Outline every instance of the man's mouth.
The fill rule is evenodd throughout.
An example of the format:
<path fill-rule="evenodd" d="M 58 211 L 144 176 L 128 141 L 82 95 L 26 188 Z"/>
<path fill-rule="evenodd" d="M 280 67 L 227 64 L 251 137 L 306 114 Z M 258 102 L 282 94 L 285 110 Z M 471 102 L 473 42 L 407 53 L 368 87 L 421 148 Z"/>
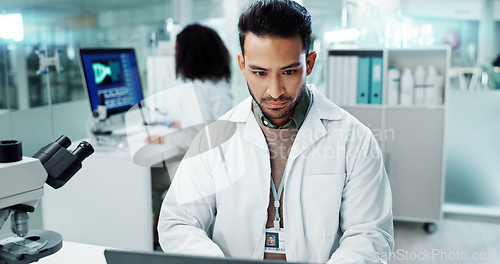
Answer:
<path fill-rule="evenodd" d="M 287 101 L 264 101 L 263 103 L 267 105 L 268 108 L 274 109 L 278 109 L 282 108 L 286 105 Z"/>

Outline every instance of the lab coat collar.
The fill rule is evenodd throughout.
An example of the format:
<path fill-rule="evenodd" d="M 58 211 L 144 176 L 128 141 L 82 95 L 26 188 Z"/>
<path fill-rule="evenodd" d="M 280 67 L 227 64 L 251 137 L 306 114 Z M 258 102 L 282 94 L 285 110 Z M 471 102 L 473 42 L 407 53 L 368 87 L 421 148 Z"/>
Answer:
<path fill-rule="evenodd" d="M 287 166 L 286 170 L 288 171 L 291 165 L 296 158 L 307 149 L 314 144 L 328 133 L 328 129 L 324 122 L 325 120 L 332 121 L 341 120 L 340 112 L 338 107 L 318 92 L 315 87 L 311 85 L 309 88 L 311 90 L 313 98 L 313 103 L 302 126 L 295 139 L 300 144 L 293 144 L 288 160 L 292 162 L 287 162 Z"/>
<path fill-rule="evenodd" d="M 341 115 L 339 109 L 339 107 L 330 101 L 317 91 L 314 85 L 306 85 L 312 93 L 313 101 L 312 105 L 297 136 L 303 143 L 295 150 L 292 149 L 291 156 L 297 156 L 304 150 L 327 133 L 327 130 L 322 121 L 323 120 L 341 120 Z M 248 97 L 234 109 L 233 114 L 228 117 L 229 120 L 238 123 L 246 123 L 243 133 L 243 139 L 256 145 L 262 149 L 268 151 L 268 147 L 263 134 L 252 111 L 252 98 Z M 260 131 L 260 133 L 255 133 L 256 131 Z M 315 132 L 313 133 L 305 133 L 307 132 Z"/>
<path fill-rule="evenodd" d="M 308 85 L 308 88 L 311 90 L 313 98 L 313 105 L 310 110 L 315 107 L 317 114 L 314 118 L 329 120 L 342 120 L 341 115 L 338 106 L 332 102 L 319 92 L 314 85 Z M 307 117 L 309 119 L 309 113 Z"/>
<path fill-rule="evenodd" d="M 244 124 L 243 128 L 242 137 L 245 140 L 257 146 L 263 150 L 267 152 L 268 150 L 267 144 L 264 136 L 262 132 L 252 111 L 252 97 L 248 97 L 231 111 L 229 115 L 225 115 L 220 119 L 226 119 L 233 122 L 237 123 L 239 129 L 241 128 L 240 124 Z"/>
<path fill-rule="evenodd" d="M 318 113 L 317 117 L 321 119 L 332 120 L 341 120 L 341 116 L 340 114 L 339 107 L 325 97 L 321 94 L 319 92 L 314 85 L 307 85 L 311 92 L 313 97 L 313 104 L 309 110 L 310 111 L 314 108 L 316 108 Z M 250 118 L 256 119 L 255 118 L 252 112 L 252 98 L 249 96 L 235 108 L 233 114 L 229 118 L 230 121 L 237 122 L 248 122 Z M 309 118 L 309 112 L 307 118 Z"/>

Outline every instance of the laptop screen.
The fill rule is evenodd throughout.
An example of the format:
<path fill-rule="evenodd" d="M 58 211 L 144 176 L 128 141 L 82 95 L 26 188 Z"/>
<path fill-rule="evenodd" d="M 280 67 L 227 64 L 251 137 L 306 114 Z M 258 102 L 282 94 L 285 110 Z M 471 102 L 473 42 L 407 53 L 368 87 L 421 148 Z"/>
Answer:
<path fill-rule="evenodd" d="M 108 249 L 104 252 L 107 264 L 142 264 L 146 263 L 151 264 L 267 264 L 265 263 L 274 264 L 298 264 L 300 263 L 274 260 L 262 260 L 240 259 L 228 258 L 208 257 L 184 255 L 175 255 L 158 252 L 142 252 L 136 251 L 114 250 Z"/>

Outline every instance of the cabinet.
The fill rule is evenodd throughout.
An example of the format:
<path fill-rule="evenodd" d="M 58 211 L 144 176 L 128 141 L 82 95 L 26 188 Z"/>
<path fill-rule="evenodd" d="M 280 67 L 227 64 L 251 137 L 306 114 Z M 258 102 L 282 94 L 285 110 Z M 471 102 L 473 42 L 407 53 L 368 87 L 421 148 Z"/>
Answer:
<path fill-rule="evenodd" d="M 393 211 L 395 220 L 425 222 L 424 228 L 431 233 L 435 227 L 433 223 L 442 219 L 443 212 L 445 165 L 445 121 L 448 84 L 449 58 L 449 47 L 418 48 L 410 49 L 366 49 L 341 47 L 329 50 L 327 62 L 332 62 L 332 56 L 377 56 L 382 57 L 382 104 L 359 104 L 352 101 L 337 103 L 343 108 L 349 112 L 372 130 L 383 152 L 385 165 L 391 185 L 393 194 Z M 443 100 L 441 104 L 427 105 L 389 105 L 387 99 L 388 86 L 387 75 L 389 67 L 394 65 L 400 68 L 409 68 L 413 70 L 419 65 L 433 65 L 444 79 L 443 88 Z M 336 75 L 331 73 L 332 65 L 326 65 L 326 94 L 334 102 L 339 101 L 334 96 L 337 89 L 345 89 L 340 82 L 332 80 Z"/>
<path fill-rule="evenodd" d="M 443 155 L 444 109 L 386 109 L 386 127 L 394 130 L 394 140 L 385 140 L 385 149 L 386 167 L 391 184 L 394 198 L 393 210 L 395 217 L 403 220 L 434 221 L 441 219 L 443 198 Z"/>

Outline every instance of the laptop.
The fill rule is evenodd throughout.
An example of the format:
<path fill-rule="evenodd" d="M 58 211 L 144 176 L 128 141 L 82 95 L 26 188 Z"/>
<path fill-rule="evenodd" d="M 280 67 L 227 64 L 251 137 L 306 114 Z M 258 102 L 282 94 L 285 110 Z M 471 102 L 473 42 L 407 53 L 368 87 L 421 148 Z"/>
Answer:
<path fill-rule="evenodd" d="M 296 262 L 290 262 L 275 260 L 260 260 L 242 259 L 228 258 L 208 257 L 184 255 L 179 255 L 167 254 L 160 252 L 127 251 L 123 250 L 106 249 L 104 253 L 107 264 L 181 264 L 266 264 L 264 263 L 273 264 L 301 264 Z"/>

